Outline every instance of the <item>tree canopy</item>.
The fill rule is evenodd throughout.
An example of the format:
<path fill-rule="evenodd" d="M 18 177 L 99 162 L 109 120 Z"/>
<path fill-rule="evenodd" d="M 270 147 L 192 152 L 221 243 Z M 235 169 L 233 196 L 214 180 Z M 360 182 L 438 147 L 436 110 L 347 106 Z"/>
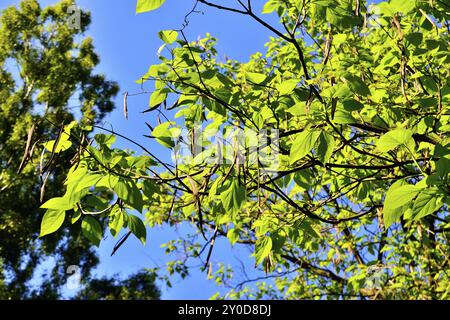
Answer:
<path fill-rule="evenodd" d="M 168 272 L 187 275 L 186 259 L 202 260 L 205 271 L 220 284 L 237 270 L 211 264 L 215 240 L 226 237 L 232 245 L 250 247 L 257 267 L 268 275 L 255 286 L 240 285 L 232 289 L 224 298 L 263 297 L 294 299 L 350 299 L 446 299 L 450 290 L 448 267 L 450 141 L 449 104 L 450 96 L 449 1 L 393 0 L 371 4 L 361 0 L 268 0 L 262 8 L 252 1 L 235 0 L 226 5 L 216 1 L 196 0 L 186 22 L 202 7 L 220 10 L 225 14 L 242 15 L 272 32 L 263 52 L 257 52 L 245 62 L 221 58 L 212 34 L 191 42 L 185 35 L 186 23 L 179 29 L 161 31 L 160 63 L 152 66 L 137 82 L 151 89 L 147 111 L 162 116 L 159 125 L 144 133 L 151 141 L 150 146 L 140 144 L 118 132 L 98 126 L 99 132 L 88 146 L 82 145 L 83 137 L 74 128 L 83 129 L 83 123 L 73 124 L 60 133 L 54 144 L 71 141 L 67 150 L 77 149 L 79 155 L 65 178 L 65 195 L 45 201 L 40 208 L 47 210 L 42 221 L 41 235 L 51 233 L 63 226 L 69 230 L 81 227 L 85 237 L 97 246 L 107 230 L 115 236 L 124 228 L 146 243 L 146 226 L 190 224 L 196 228 L 196 235 L 168 243 L 167 251 L 184 251 L 183 259 L 168 263 Z M 137 0 L 137 13 L 158 9 L 165 1 Z M 165 163 L 152 152 L 151 142 L 165 146 L 173 161 Z M 133 153 L 113 146 L 116 138 L 126 139 L 137 147 Z M 266 15 L 278 15 L 279 24 L 266 22 Z M 105 192 L 112 194 L 109 203 L 98 196 Z M 64 148 L 55 147 L 51 154 L 65 154 Z M 127 98 L 125 94 L 124 110 L 127 115 Z M 71 220 L 72 226 L 63 223 L 65 218 Z"/>
<path fill-rule="evenodd" d="M 71 163 L 77 154 L 67 137 L 63 137 L 56 143 L 46 142 L 57 137 L 62 130 L 69 131 L 77 121 L 85 126 L 78 133 L 88 136 L 95 124 L 114 108 L 113 99 L 118 92 L 118 84 L 93 71 L 99 62 L 99 57 L 95 51 L 92 39 L 83 35 L 91 20 L 89 12 L 79 11 L 79 25 L 70 25 L 70 10 L 76 3 L 71 0 L 61 1 L 55 5 L 41 8 L 37 0 L 24 0 L 16 7 L 11 6 L 0 13 L 0 299 L 52 298 L 60 298 L 68 276 L 67 269 L 70 265 L 79 266 L 82 284 L 94 279 L 92 272 L 99 262 L 97 254 L 88 240 L 80 237 L 80 228 L 67 229 L 39 239 L 39 231 L 43 213 L 39 208 L 42 202 L 64 194 L 63 184 Z M 91 286 L 91 295 L 107 292 L 115 285 L 112 295 L 121 288 L 117 278 L 105 278 L 101 280 L 111 285 L 96 293 L 96 286 Z M 153 288 L 153 282 L 143 282 L 150 287 L 140 297 L 159 298 L 159 292 Z M 58 262 L 50 267 L 41 269 L 43 263 L 53 260 Z M 43 279 L 36 279 L 40 270 L 45 270 Z M 149 280 L 141 274 L 131 280 Z M 55 156 L 52 151 L 68 150 Z M 62 218 L 54 212 L 48 214 L 58 219 Z M 108 201 L 107 195 L 102 195 L 104 201 Z M 135 296 L 130 286 L 130 296 Z"/>

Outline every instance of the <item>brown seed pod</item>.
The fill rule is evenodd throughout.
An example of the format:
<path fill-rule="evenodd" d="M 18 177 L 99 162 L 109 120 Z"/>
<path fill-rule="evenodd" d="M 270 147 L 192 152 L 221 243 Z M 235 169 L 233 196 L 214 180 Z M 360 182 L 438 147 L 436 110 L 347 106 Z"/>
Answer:
<path fill-rule="evenodd" d="M 128 113 L 127 102 L 128 92 L 127 90 L 124 94 L 123 109 L 124 115 L 126 119 L 127 121 L 128 119 Z"/>
<path fill-rule="evenodd" d="M 30 128 L 28 132 L 26 146 L 23 157 L 18 169 L 17 173 L 20 174 L 23 169 L 31 158 L 31 154 L 30 149 L 32 145 L 31 143 L 35 129 L 35 124 L 33 124 L 31 128 Z"/>

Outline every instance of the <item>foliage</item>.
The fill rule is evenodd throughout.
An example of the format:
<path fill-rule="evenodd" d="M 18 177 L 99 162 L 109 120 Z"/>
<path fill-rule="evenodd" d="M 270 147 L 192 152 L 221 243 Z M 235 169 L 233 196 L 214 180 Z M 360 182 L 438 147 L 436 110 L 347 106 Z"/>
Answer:
<path fill-rule="evenodd" d="M 210 35 L 192 42 L 187 41 L 183 30 L 162 31 L 159 35 L 164 44 L 159 52 L 161 63 L 152 66 L 138 83 L 155 85 L 147 111 L 177 110 L 174 120 L 161 123 L 147 136 L 168 149 L 174 157 L 174 164 L 163 162 L 142 145 L 135 143 L 143 153 L 138 155 L 112 146 L 115 137 L 125 137 L 110 130 L 95 136 L 95 143 L 83 149 L 67 176 L 65 194 L 55 208 L 48 202 L 41 207 L 65 212 L 74 222 L 73 228 L 92 219 L 106 219 L 112 235 L 127 228 L 142 240 L 145 235 L 136 226 L 136 210 L 148 226 L 191 224 L 200 236 L 180 239 L 180 245 L 168 244 L 168 252 L 184 250 L 184 257 L 202 260 L 210 275 L 220 284 L 228 284 L 232 271 L 222 265 L 213 265 L 210 260 L 216 239 L 227 237 L 232 244 L 250 247 L 254 253 L 255 265 L 275 280 L 261 282 L 255 287 L 236 286 L 225 298 L 249 297 L 298 298 L 446 299 L 450 290 L 448 263 L 450 139 L 449 107 L 450 95 L 449 6 L 446 1 L 384 1 L 372 6 L 363 1 L 312 0 L 268 0 L 259 13 L 252 1 L 235 1 L 234 8 L 204 0 L 197 0 L 192 12 L 202 5 L 247 17 L 273 33 L 263 53 L 254 53 L 246 63 L 229 59 L 221 60 L 215 48 L 217 40 Z M 261 152 L 278 155 L 277 162 L 266 163 L 255 150 L 252 133 L 262 129 L 278 132 L 278 137 L 258 146 Z M 138 1 L 138 12 L 156 9 L 165 1 Z M 267 14 L 278 15 L 281 23 L 272 26 L 264 20 Z M 168 265 L 169 273 L 187 271 L 176 261 Z M 110 202 L 102 201 L 97 194 L 107 190 L 115 194 Z M 234 134 L 238 128 L 246 129 L 243 140 Z M 99 240 L 108 227 L 93 230 Z M 80 136 L 70 134 L 72 144 L 79 144 Z M 180 153 L 183 143 L 189 145 L 190 152 Z M 218 135 L 226 142 L 216 143 Z"/>
<path fill-rule="evenodd" d="M 92 39 L 82 36 L 90 23 L 90 13 L 80 11 L 80 28 L 72 27 L 67 22 L 71 6 L 76 5 L 74 1 L 66 0 L 42 9 L 36 0 L 24 0 L 16 7 L 10 7 L 1 12 L 0 21 L 0 299 L 54 298 L 60 298 L 67 278 L 66 269 L 72 265 L 80 266 L 80 275 L 84 282 L 91 278 L 91 273 L 98 263 L 98 258 L 89 241 L 79 235 L 83 231 L 79 226 L 70 230 L 55 231 L 69 222 L 64 209 L 68 208 L 62 199 L 64 177 L 68 172 L 68 166 L 77 157 L 77 150 L 69 139 L 67 134 L 77 132 L 87 138 L 93 126 L 115 107 L 111 99 L 118 93 L 118 85 L 93 71 L 100 59 L 94 50 Z M 44 215 L 39 209 L 41 202 L 51 198 L 49 209 Z M 120 285 L 115 279 L 104 279 L 116 287 Z M 72 127 L 77 123 L 82 123 L 84 130 Z M 48 237 L 38 238 L 41 224 L 41 235 L 52 234 Z M 102 227 L 94 225 L 94 235 Z M 40 271 L 45 272 L 42 279 L 37 278 Z M 106 202 L 108 194 L 99 195 Z M 64 152 L 55 156 L 51 151 Z M 63 124 L 67 124 L 65 130 L 61 131 Z M 58 143 L 50 141 L 58 137 Z"/>

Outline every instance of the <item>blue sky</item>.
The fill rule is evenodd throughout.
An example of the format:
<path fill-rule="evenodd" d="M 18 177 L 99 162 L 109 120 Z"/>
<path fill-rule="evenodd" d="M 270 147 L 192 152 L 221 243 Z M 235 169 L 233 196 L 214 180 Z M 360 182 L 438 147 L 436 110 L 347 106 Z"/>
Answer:
<path fill-rule="evenodd" d="M 157 34 L 159 30 L 170 29 L 178 29 L 182 24 L 185 14 L 191 10 L 195 0 L 169 0 L 157 11 L 135 15 L 135 0 L 78 0 L 79 6 L 92 13 L 92 24 L 86 35 L 92 37 L 102 60 L 96 71 L 106 74 L 109 79 L 117 81 L 121 88 L 121 93 L 117 98 L 117 109 L 105 121 L 105 126 L 112 126 L 115 130 L 149 146 L 152 151 L 163 158 L 168 157 L 167 150 L 141 136 L 148 133 L 145 121 L 155 125 L 157 119 L 152 115 L 139 113 L 148 106 L 148 96 L 144 95 L 129 98 L 129 121 L 125 120 L 122 113 L 122 93 L 126 91 L 131 93 L 140 91 L 140 86 L 135 83 L 147 70 L 150 65 L 158 62 L 157 51 L 162 43 Z M 247 61 L 249 56 L 258 51 L 264 51 L 264 45 L 271 33 L 256 24 L 247 17 L 199 6 L 203 14 L 193 14 L 190 18 L 190 23 L 185 32 L 189 40 L 194 40 L 208 32 L 218 39 L 218 50 L 222 58 L 226 55 L 234 60 Z M 147 246 L 143 246 L 136 239 L 131 237 L 114 256 L 109 257 L 116 240 L 109 235 L 99 248 L 101 263 L 97 271 L 97 275 L 116 274 L 126 275 L 140 269 L 158 266 L 163 267 L 167 259 L 160 245 L 171 239 L 177 239 L 186 231 L 186 227 L 179 230 L 163 228 L 148 231 Z M 206 299 L 221 290 L 211 281 L 206 280 L 206 274 L 195 271 L 189 279 L 174 281 L 171 289 L 162 286 L 163 299 Z M 240 257 L 250 270 L 249 277 L 256 276 L 252 271 L 253 261 L 248 250 L 232 250 L 224 241 L 217 244 L 214 253 L 213 262 L 224 261 L 239 265 L 236 257 Z M 19 4 L 20 0 L 0 0 L 0 9 Z M 56 0 L 39 0 L 42 6 L 56 3 Z M 120 141 L 119 146 L 133 149 L 132 145 Z M 264 1 L 255 1 L 255 11 L 261 5 Z M 276 17 L 265 17 L 268 21 L 276 22 Z M 219 1 L 225 4 L 236 2 L 232 0 Z"/>

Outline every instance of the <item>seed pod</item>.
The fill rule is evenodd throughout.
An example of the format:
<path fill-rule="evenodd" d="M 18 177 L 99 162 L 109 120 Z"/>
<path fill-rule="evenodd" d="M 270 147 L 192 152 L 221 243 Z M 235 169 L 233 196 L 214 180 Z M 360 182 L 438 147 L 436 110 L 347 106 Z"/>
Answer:
<path fill-rule="evenodd" d="M 128 92 L 127 90 L 124 94 L 123 109 L 124 115 L 126 119 L 127 121 L 128 119 L 128 113 L 127 102 Z"/>
<path fill-rule="evenodd" d="M 33 124 L 31 128 L 30 128 L 28 132 L 26 146 L 23 157 L 18 169 L 17 173 L 20 174 L 23 169 L 26 165 L 31 157 L 30 151 L 31 145 L 32 140 L 35 129 L 35 124 Z"/>

